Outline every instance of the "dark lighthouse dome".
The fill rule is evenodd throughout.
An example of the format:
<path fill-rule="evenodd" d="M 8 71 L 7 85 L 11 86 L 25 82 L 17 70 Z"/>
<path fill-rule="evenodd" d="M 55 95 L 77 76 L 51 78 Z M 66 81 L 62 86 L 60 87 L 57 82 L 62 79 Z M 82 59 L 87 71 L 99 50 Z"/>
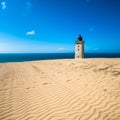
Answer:
<path fill-rule="evenodd" d="M 81 35 L 79 35 L 77 39 L 79 40 L 77 41 L 82 41 L 83 39 Z"/>

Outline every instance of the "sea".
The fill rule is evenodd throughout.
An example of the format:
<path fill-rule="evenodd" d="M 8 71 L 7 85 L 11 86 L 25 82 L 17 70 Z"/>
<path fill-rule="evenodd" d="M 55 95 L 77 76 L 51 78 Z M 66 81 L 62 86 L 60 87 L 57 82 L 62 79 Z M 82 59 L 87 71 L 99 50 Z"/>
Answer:
<path fill-rule="evenodd" d="M 74 53 L 10 53 L 8 54 L 0 54 L 0 63 L 15 62 L 19 62 L 32 61 L 45 60 L 60 59 L 73 59 L 74 57 Z M 120 58 L 120 53 L 85 53 L 85 58 Z"/>

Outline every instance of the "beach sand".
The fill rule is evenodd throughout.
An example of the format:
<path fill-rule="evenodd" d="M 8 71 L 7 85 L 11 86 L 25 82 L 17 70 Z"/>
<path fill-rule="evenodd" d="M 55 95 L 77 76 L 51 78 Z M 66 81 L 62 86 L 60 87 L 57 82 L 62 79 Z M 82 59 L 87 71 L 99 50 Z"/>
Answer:
<path fill-rule="evenodd" d="M 73 60 L 75 59 L 63 60 L 51 60 L 31 62 L 11 63 L 5 63 L 0 64 L 0 120 L 120 120 L 120 58 L 109 59 L 105 58 L 97 59 L 79 59 Z"/>

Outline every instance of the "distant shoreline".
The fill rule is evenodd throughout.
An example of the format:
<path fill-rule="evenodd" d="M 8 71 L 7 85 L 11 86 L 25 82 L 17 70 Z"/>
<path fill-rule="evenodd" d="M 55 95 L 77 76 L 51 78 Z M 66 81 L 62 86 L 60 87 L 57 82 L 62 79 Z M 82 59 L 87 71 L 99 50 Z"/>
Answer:
<path fill-rule="evenodd" d="M 32 61 L 48 60 L 61 59 L 74 59 L 74 53 L 7 53 L 3 54 L 3 53 L 1 54 L 0 52 L 0 63 L 16 62 L 19 62 Z M 85 58 L 120 58 L 120 53 L 85 53 Z"/>

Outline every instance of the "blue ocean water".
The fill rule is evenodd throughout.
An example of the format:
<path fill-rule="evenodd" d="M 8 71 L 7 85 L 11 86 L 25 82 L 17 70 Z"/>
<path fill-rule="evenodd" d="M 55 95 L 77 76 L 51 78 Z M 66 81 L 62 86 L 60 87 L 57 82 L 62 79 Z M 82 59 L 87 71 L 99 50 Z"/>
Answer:
<path fill-rule="evenodd" d="M 59 59 L 73 59 L 74 57 L 74 53 L 31 53 L 17 54 L 13 53 L 15 54 L 0 54 L 0 63 L 13 62 L 18 62 L 29 61 L 44 60 Z M 120 58 L 120 53 L 85 53 L 85 58 Z"/>

